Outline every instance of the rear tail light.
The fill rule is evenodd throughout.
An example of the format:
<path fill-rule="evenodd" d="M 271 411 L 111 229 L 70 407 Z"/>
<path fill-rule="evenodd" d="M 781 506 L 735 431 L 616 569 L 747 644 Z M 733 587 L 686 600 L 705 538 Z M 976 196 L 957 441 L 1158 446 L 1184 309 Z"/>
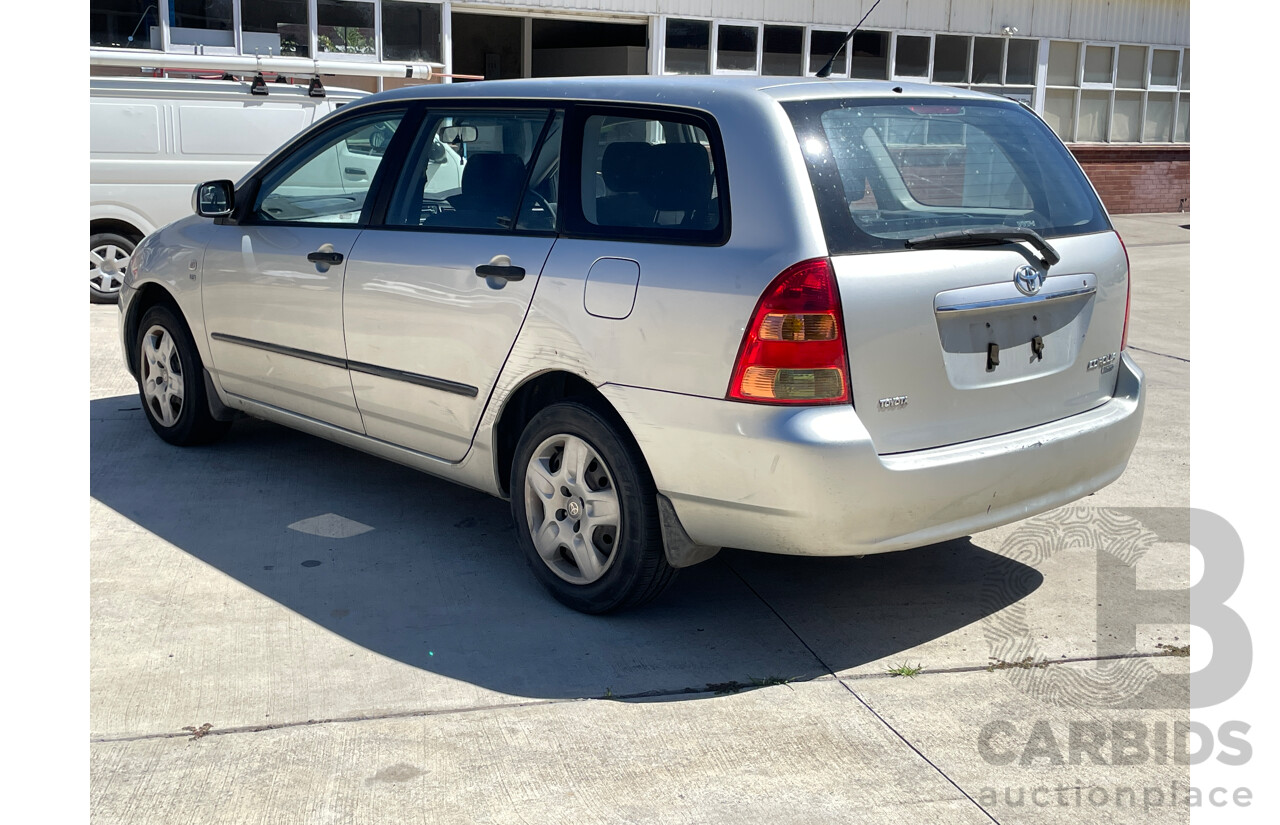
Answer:
<path fill-rule="evenodd" d="M 1130 313 L 1130 303 L 1132 288 L 1132 281 L 1131 270 L 1127 248 L 1124 243 L 1118 232 L 1117 237 L 1120 242 L 1125 255 L 1126 265 L 1126 302 L 1121 344 L 1120 348 L 1123 352 L 1127 347 L 1127 335 Z"/>
<path fill-rule="evenodd" d="M 849 401 L 848 368 L 840 303 L 830 262 L 824 258 L 797 263 L 783 272 L 770 284 L 756 306 L 739 351 L 727 397 L 735 400 L 776 404 L 831 404 Z"/>

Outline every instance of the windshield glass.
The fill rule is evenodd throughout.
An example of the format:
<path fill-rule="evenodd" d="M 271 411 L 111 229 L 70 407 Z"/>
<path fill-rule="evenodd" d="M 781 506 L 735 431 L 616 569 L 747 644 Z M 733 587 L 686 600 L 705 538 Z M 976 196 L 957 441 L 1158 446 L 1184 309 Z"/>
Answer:
<path fill-rule="evenodd" d="M 1045 237 L 1084 234 L 1111 228 L 1093 190 L 1067 150 L 1038 117 L 1012 102 L 997 100 L 905 100 L 893 102 L 835 99 L 785 103 L 806 159 L 830 250 L 837 254 L 904 248 L 912 238 L 954 230 L 1004 227 L 1030 229 Z"/>

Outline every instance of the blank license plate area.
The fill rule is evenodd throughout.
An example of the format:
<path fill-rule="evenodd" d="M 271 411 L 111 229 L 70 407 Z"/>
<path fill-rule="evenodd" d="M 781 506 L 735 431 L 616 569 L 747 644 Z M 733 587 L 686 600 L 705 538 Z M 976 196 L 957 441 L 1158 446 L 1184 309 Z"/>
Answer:
<path fill-rule="evenodd" d="M 937 318 L 944 363 L 950 383 L 957 389 L 972 389 L 996 386 L 1048 376 L 1067 369 L 1076 361 L 1088 329 L 1093 303 L 1092 295 L 1035 304 L 1025 304 L 963 312 L 938 312 Z"/>

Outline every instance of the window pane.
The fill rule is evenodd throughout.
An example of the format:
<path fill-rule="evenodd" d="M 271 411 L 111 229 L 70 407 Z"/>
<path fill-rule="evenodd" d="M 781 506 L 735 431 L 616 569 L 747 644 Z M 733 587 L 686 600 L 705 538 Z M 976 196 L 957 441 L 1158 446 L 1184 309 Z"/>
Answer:
<path fill-rule="evenodd" d="M 999 84 L 1001 80 L 1001 70 L 1004 57 L 1004 42 L 1002 38 L 994 38 L 980 37 L 975 39 L 974 45 L 973 72 L 973 83 L 978 84 Z"/>
<path fill-rule="evenodd" d="M 853 36 L 850 46 L 852 55 L 851 76 L 855 78 L 876 79 L 888 79 L 889 32 L 859 32 Z"/>
<path fill-rule="evenodd" d="M 918 36 L 898 36 L 897 41 L 897 46 L 895 68 L 894 72 L 895 76 L 927 77 L 930 45 L 930 38 Z"/>
<path fill-rule="evenodd" d="M 710 30 L 711 25 L 709 21 L 668 19 L 666 27 L 666 42 L 665 71 L 680 74 L 709 74 Z"/>
<path fill-rule="evenodd" d="M 90 7 L 90 45 L 95 47 L 160 48 L 159 29 L 159 19 L 156 4 L 150 0 L 92 0 Z M 151 40 L 153 28 L 155 40 Z"/>
<path fill-rule="evenodd" d="M 1173 93 L 1163 94 L 1150 93 L 1148 97 L 1144 122 L 1143 140 L 1147 142 L 1167 142 L 1171 140 L 1173 121 L 1174 97 Z"/>
<path fill-rule="evenodd" d="M 1079 56 L 1079 44 L 1074 42 L 1052 41 L 1050 45 L 1047 82 L 1051 86 L 1077 86 L 1077 72 Z"/>
<path fill-rule="evenodd" d="M 1104 142 L 1107 137 L 1107 124 L 1110 99 L 1110 93 L 1103 91 L 1082 91 L 1080 97 L 1080 110 L 1076 140 L 1082 142 Z"/>
<path fill-rule="evenodd" d="M 810 49 L 809 72 L 814 73 L 818 72 L 847 36 L 847 32 L 815 30 L 811 32 Z M 847 45 L 834 60 L 832 68 L 832 76 L 843 76 L 846 71 L 849 48 Z"/>
<path fill-rule="evenodd" d="M 1183 90 L 1189 90 L 1189 79 L 1190 71 L 1189 67 L 1190 59 L 1190 50 L 1188 49 L 1184 51 L 1183 57 L 1182 74 L 1180 88 Z"/>
<path fill-rule="evenodd" d="M 1151 86 L 1177 86 L 1177 68 L 1179 53 L 1175 50 L 1154 49 L 1152 54 L 1151 81 Z"/>
<path fill-rule="evenodd" d="M 352 0 L 318 0 L 318 51 L 323 52 L 371 55 L 375 53 L 374 36 L 374 4 Z"/>
<path fill-rule="evenodd" d="M 267 47 L 261 49 L 261 53 L 273 53 L 289 56 L 310 57 L 307 0 L 258 0 L 258 2 L 242 2 L 242 29 L 245 34 L 244 43 L 246 53 L 254 53 L 256 43 L 265 43 Z"/>
<path fill-rule="evenodd" d="M 1003 224 L 1033 228 L 1045 236 L 1073 235 L 1105 228 L 1107 223 L 1097 200 L 1072 157 L 1033 114 L 1003 102 L 967 101 L 964 107 L 918 107 L 881 101 L 831 99 L 783 103 L 802 139 L 823 226 L 832 253 L 901 248 L 904 240 L 926 234 Z"/>
<path fill-rule="evenodd" d="M 232 22 L 232 7 L 231 0 L 170 0 L 173 11 L 172 25 L 179 27 L 230 31 Z"/>
<path fill-rule="evenodd" d="M 1117 92 L 1115 96 L 1114 112 L 1110 139 L 1114 142 L 1139 142 L 1141 131 L 1141 116 L 1142 94 L 1138 92 Z"/>
<path fill-rule="evenodd" d="M 1188 94 L 1181 94 L 1179 102 L 1179 108 L 1174 136 L 1174 140 L 1178 142 L 1189 142 L 1189 105 L 1190 103 Z"/>
<path fill-rule="evenodd" d="M 1146 58 L 1146 48 L 1139 46 L 1120 46 L 1119 53 L 1116 86 L 1120 88 L 1140 89 L 1144 87 L 1144 81 Z"/>
<path fill-rule="evenodd" d="M 336 129 L 305 146 L 265 179 L 254 205 L 254 219 L 264 222 L 288 221 L 349 224 L 358 222 L 366 197 L 383 155 L 399 124 L 401 113 L 382 114 L 361 118 Z"/>
<path fill-rule="evenodd" d="M 1114 51 L 1113 47 L 1101 46 L 1087 46 L 1086 50 L 1083 82 L 1094 83 L 1112 83 L 1113 79 L 1112 74 Z"/>
<path fill-rule="evenodd" d="M 933 81 L 944 83 L 964 83 L 968 81 L 969 38 L 964 36 L 946 35 L 936 35 L 934 45 L 935 49 Z"/>
<path fill-rule="evenodd" d="M 231 0 L 171 0 L 170 41 L 175 44 L 211 46 L 232 49 L 235 43 L 232 27 L 232 9 Z"/>
<path fill-rule="evenodd" d="M 1039 42 L 1032 40 L 1024 40 L 1010 39 L 1008 47 L 1007 69 L 1006 80 L 1008 84 L 1032 85 L 1034 82 Z"/>
<path fill-rule="evenodd" d="M 559 158 L 563 132 L 564 114 L 557 112 L 538 156 L 529 173 L 529 181 L 520 210 L 517 229 L 528 229 L 544 231 L 554 230 L 560 202 L 558 173 L 560 166 Z"/>
<path fill-rule="evenodd" d="M 532 155 L 550 113 L 545 108 L 521 111 L 428 111 L 424 127 L 408 157 L 387 214 L 387 224 L 462 229 L 509 230 L 514 226 Z M 554 225 L 554 207 L 549 199 L 555 188 L 544 181 L 553 171 L 549 158 L 537 175 L 549 200 L 524 216 L 544 229 Z"/>
<path fill-rule="evenodd" d="M 1046 91 L 1044 118 L 1046 122 L 1063 141 L 1070 142 L 1074 139 L 1073 124 L 1076 92 L 1069 90 L 1055 90 L 1051 89 Z"/>
<path fill-rule="evenodd" d="M 774 76 L 797 76 L 802 74 L 803 28 L 787 26 L 764 26 L 764 49 L 762 74 Z"/>
<path fill-rule="evenodd" d="M 385 59 L 418 62 L 442 62 L 441 37 L 441 6 L 437 4 L 409 3 L 398 0 L 383 0 L 383 55 Z"/>
<path fill-rule="evenodd" d="M 582 204 L 585 218 L 594 226 L 633 229 L 672 230 L 714 230 L 720 226 L 720 207 L 714 183 L 714 171 L 709 139 L 702 129 L 692 124 L 612 116 L 594 115 L 585 121 L 582 157 Z"/>
<path fill-rule="evenodd" d="M 724 70 L 752 71 L 756 70 L 756 51 L 759 32 L 756 27 L 722 25 L 718 27 L 717 50 L 717 68 Z"/>

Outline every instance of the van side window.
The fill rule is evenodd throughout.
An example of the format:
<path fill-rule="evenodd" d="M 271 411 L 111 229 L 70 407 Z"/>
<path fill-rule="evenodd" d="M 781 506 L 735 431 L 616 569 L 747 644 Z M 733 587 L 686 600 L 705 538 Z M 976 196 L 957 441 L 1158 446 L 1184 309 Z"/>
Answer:
<path fill-rule="evenodd" d="M 384 112 L 353 120 L 324 134 L 311 144 L 303 147 L 264 178 L 255 201 L 252 219 L 261 222 L 293 222 L 350 224 L 358 222 L 381 159 L 397 129 L 403 114 Z"/>
<path fill-rule="evenodd" d="M 454 110 L 428 112 L 388 207 L 385 223 L 390 226 L 506 231 L 514 228 L 548 230 L 555 227 L 554 200 L 558 170 L 559 113 L 549 131 L 550 109 L 500 110 Z M 554 152 L 541 151 L 535 164 L 534 155 L 547 132 L 553 132 L 556 138 L 543 141 Z"/>
<path fill-rule="evenodd" d="M 715 163 L 707 133 L 695 124 L 662 119 L 648 119 L 609 115 L 594 115 L 585 119 L 582 150 L 581 197 L 584 218 L 592 225 L 603 228 L 645 229 L 660 237 L 667 230 L 715 231 L 721 226 L 721 208 L 717 190 Z"/>

